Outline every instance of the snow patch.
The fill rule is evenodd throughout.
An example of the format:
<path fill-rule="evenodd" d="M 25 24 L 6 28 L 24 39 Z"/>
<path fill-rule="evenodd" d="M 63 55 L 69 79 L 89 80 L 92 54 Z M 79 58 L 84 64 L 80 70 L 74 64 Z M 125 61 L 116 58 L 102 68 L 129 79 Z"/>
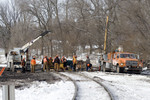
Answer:
<path fill-rule="evenodd" d="M 109 88 L 114 95 L 116 99 L 117 100 L 149 100 L 150 96 L 149 94 L 150 92 L 150 86 L 149 81 L 150 83 L 150 78 L 146 76 L 130 74 L 122 74 L 110 73 L 94 72 L 90 73 L 84 72 L 83 73 L 92 78 L 96 76 L 97 77 L 99 77 L 103 79 L 101 80 L 103 83 L 104 84 Z"/>
<path fill-rule="evenodd" d="M 61 99 L 67 100 L 71 100 L 73 96 L 74 90 L 74 86 L 72 82 L 66 81 L 65 82 L 61 81 L 59 82 L 58 82 L 54 84 L 49 84 L 46 82 L 34 82 L 32 86 L 30 88 L 26 88 L 19 90 L 21 89 L 15 89 L 15 100 L 63 100 Z M 2 92 L 0 92 L 0 98 L 2 98 Z M 2 91 L 1 87 L 0 90 L 1 91 Z"/>

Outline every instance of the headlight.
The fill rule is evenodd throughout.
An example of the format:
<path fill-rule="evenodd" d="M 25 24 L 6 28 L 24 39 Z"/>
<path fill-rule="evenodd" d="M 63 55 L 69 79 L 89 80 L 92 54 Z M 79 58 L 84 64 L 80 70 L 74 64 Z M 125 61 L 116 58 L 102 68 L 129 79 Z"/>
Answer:
<path fill-rule="evenodd" d="M 123 65 L 123 63 L 119 64 L 122 65 Z"/>

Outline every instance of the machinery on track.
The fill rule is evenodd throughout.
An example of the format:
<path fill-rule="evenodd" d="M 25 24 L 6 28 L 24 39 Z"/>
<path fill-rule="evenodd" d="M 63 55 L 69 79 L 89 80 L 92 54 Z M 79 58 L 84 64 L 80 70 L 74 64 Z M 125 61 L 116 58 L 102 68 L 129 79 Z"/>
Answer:
<path fill-rule="evenodd" d="M 42 37 L 49 33 L 51 31 L 46 31 L 42 33 L 41 34 L 31 41 L 27 43 L 20 48 L 15 48 L 9 51 L 7 55 L 7 68 L 13 71 L 14 73 L 15 68 L 21 68 L 21 61 L 24 57 L 26 61 L 26 67 L 27 69 L 31 67 L 29 67 L 30 65 L 30 60 L 28 56 L 28 51 L 29 47 L 33 45 L 33 43 L 34 43 Z"/>

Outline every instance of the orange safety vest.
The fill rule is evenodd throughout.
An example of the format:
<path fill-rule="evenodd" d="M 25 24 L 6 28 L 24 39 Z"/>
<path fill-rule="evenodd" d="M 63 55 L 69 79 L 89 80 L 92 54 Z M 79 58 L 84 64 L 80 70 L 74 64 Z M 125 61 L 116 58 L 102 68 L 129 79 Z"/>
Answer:
<path fill-rule="evenodd" d="M 48 61 L 46 60 L 48 59 L 44 58 L 44 63 Z"/>
<path fill-rule="evenodd" d="M 32 59 L 31 61 L 31 65 L 36 65 L 36 63 L 35 59 Z"/>

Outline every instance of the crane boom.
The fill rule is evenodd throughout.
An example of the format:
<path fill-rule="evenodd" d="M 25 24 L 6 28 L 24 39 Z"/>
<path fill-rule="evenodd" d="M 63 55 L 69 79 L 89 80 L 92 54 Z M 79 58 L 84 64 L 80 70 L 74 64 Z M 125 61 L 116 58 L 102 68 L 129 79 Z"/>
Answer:
<path fill-rule="evenodd" d="M 37 37 L 31 41 L 27 43 L 23 46 L 22 45 L 21 51 L 26 52 L 26 51 L 31 45 L 42 37 L 49 33 L 50 32 L 52 31 L 46 31 L 42 33 Z"/>
<path fill-rule="evenodd" d="M 30 69 L 30 60 L 28 56 L 28 48 L 34 44 L 32 43 L 34 43 L 42 37 L 49 33 L 50 32 L 52 31 L 46 31 L 42 33 L 41 34 L 31 41 L 27 43 L 23 46 L 20 48 L 15 48 L 9 51 L 7 58 L 7 64 L 8 68 L 14 72 L 15 70 L 13 69 L 18 68 L 20 68 L 22 57 L 24 56 L 25 59 L 26 57 L 26 70 Z"/>

